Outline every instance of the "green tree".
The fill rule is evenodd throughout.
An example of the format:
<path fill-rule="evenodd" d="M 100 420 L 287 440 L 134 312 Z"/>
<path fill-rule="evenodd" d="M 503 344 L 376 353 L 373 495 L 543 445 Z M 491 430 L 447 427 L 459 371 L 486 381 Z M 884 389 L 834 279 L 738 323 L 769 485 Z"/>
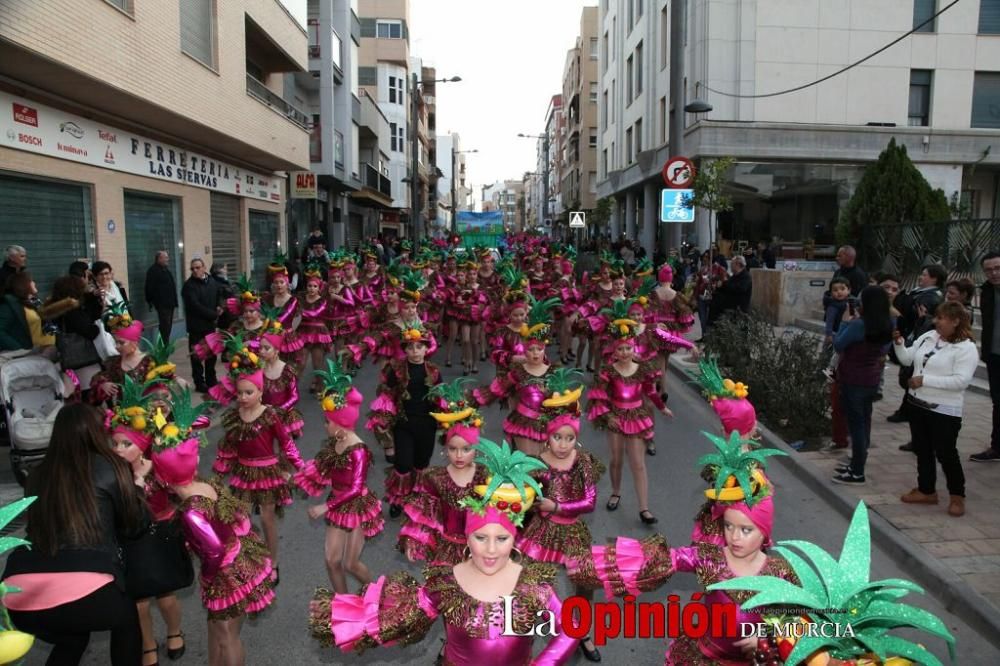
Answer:
<path fill-rule="evenodd" d="M 905 146 L 897 145 L 894 137 L 874 164 L 868 166 L 854 194 L 843 209 L 837 228 L 837 238 L 839 243 L 857 243 L 862 237 L 862 227 L 866 224 L 877 224 L 937 222 L 951 219 L 952 212 L 944 192 L 940 189 L 933 189 L 908 156 Z"/>
<path fill-rule="evenodd" d="M 727 174 L 737 161 L 734 157 L 728 156 L 709 162 L 697 170 L 692 188 L 693 192 L 690 202 L 692 206 L 704 208 L 710 211 L 711 217 L 710 242 L 715 240 L 717 212 L 731 211 L 733 207 L 732 198 L 722 190 L 728 181 Z"/>
<path fill-rule="evenodd" d="M 611 216 L 612 208 L 612 201 L 610 197 L 604 197 L 597 201 L 594 209 L 590 214 L 590 220 L 592 229 L 602 232 L 608 225 Z"/>

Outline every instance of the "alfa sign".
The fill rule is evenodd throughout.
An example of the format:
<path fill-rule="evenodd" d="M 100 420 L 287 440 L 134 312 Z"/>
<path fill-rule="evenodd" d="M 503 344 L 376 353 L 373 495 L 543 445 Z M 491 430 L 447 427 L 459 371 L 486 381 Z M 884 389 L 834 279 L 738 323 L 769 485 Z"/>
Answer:
<path fill-rule="evenodd" d="M 291 199 L 316 199 L 318 195 L 316 174 L 309 171 L 298 171 L 290 173 Z"/>

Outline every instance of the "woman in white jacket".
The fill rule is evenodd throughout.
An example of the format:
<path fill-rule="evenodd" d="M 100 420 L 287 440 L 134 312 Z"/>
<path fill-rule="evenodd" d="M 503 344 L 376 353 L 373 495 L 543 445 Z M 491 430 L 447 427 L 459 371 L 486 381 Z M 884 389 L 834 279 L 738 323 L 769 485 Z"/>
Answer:
<path fill-rule="evenodd" d="M 918 486 L 901 497 L 902 502 L 920 504 L 937 504 L 935 459 L 941 464 L 950 496 L 948 513 L 956 517 L 965 514 L 965 497 L 964 476 L 957 448 L 957 438 L 962 424 L 963 394 L 974 375 L 980 357 L 973 339 L 969 313 L 960 302 L 944 302 L 937 307 L 934 319 L 934 329 L 920 336 L 909 348 L 898 331 L 894 336 L 895 353 L 902 365 L 913 365 L 915 371 L 909 382 L 908 406 L 911 435 L 918 462 Z"/>

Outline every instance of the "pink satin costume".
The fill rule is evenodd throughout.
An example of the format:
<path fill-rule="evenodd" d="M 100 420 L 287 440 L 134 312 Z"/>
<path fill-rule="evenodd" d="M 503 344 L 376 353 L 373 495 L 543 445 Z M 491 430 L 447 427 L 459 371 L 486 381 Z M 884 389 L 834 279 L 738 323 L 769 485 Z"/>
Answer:
<path fill-rule="evenodd" d="M 629 377 L 624 377 L 612 363 L 602 368 L 593 387 L 588 392 L 587 419 L 595 423 L 596 427 L 631 438 L 650 440 L 654 437 L 652 412 L 646 403 L 646 398 L 659 410 L 665 406 L 658 393 L 657 386 L 659 371 L 647 363 L 640 363 L 638 369 Z M 608 417 L 612 415 L 617 418 L 617 424 L 612 423 Z"/>
<path fill-rule="evenodd" d="M 401 504 L 404 514 L 396 546 L 412 561 L 424 561 L 431 565 L 454 565 L 466 558 L 464 552 L 467 542 L 465 531 L 467 509 L 458 504 L 467 497 L 477 497 L 473 486 L 486 483 L 486 469 L 478 465 L 473 480 L 463 488 L 457 485 L 445 467 L 431 467 L 420 472 L 411 495 L 404 497 Z"/>
<path fill-rule="evenodd" d="M 548 438 L 543 425 L 538 420 L 541 413 L 541 404 L 548 396 L 545 391 L 545 382 L 552 369 L 551 365 L 542 376 L 535 376 L 526 371 L 523 365 L 515 364 L 509 372 L 494 379 L 488 387 L 479 387 L 473 391 L 473 397 L 480 406 L 488 405 L 498 399 L 513 397 L 514 403 L 510 412 L 503 423 L 503 432 L 510 437 L 517 437 L 544 443 Z"/>
<path fill-rule="evenodd" d="M 330 438 L 315 459 L 308 462 L 294 478 L 295 483 L 310 496 L 318 496 L 326 490 L 327 486 L 331 487 L 327 500 L 326 521 L 328 525 L 351 531 L 358 526 L 362 527 L 366 538 L 374 537 L 381 532 L 384 526 L 381 510 L 381 501 L 367 489 L 366 480 L 372 457 L 371 453 L 364 443 L 358 443 L 348 447 L 341 453 L 335 452 L 336 441 Z"/>

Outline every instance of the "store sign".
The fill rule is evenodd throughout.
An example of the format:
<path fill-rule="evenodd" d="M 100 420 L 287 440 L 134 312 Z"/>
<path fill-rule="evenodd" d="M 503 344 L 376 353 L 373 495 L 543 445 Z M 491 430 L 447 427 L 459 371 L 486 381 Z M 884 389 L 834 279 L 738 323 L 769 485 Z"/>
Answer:
<path fill-rule="evenodd" d="M 202 188 L 243 197 L 278 203 L 282 201 L 283 178 L 250 171 L 180 148 L 98 123 L 0 91 L 0 144 L 11 148 L 99 167 Z"/>
<path fill-rule="evenodd" d="M 290 181 L 290 195 L 292 199 L 317 199 L 317 178 L 315 173 L 308 171 L 297 171 L 289 173 Z"/>

